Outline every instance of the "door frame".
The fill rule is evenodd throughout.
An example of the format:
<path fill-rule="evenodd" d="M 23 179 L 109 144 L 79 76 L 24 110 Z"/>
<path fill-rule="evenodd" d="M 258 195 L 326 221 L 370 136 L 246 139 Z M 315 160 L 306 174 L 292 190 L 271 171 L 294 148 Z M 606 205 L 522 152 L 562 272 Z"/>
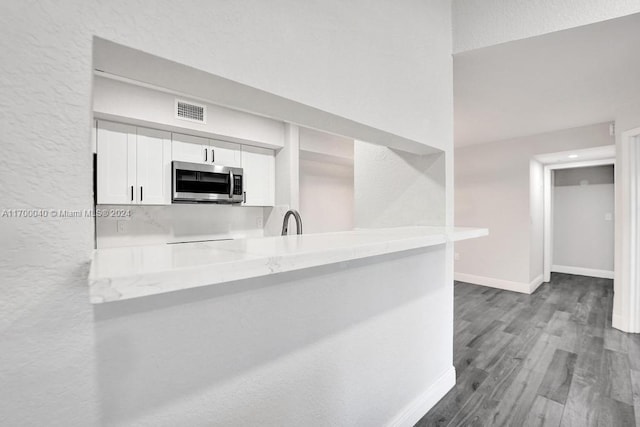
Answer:
<path fill-rule="evenodd" d="M 638 256 L 640 252 L 640 225 L 638 204 L 640 200 L 640 186 L 638 182 L 640 178 L 640 128 L 635 128 L 622 133 L 619 144 L 618 158 L 621 164 L 620 177 L 620 186 L 616 192 L 616 266 L 614 286 L 614 304 L 612 318 L 612 326 L 625 332 L 640 333 L 640 267 L 638 263 Z"/>
<path fill-rule="evenodd" d="M 606 165 L 615 165 L 617 159 L 613 158 L 602 159 L 564 163 L 544 165 L 544 218 L 543 257 L 543 282 L 550 282 L 553 253 L 553 223 L 552 219 L 553 209 L 553 170 Z"/>

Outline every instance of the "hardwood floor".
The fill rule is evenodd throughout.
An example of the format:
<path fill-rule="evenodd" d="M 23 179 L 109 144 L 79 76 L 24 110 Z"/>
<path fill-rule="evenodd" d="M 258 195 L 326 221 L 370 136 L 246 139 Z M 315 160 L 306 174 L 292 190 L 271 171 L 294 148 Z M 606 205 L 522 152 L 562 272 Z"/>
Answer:
<path fill-rule="evenodd" d="M 542 285 L 532 296 L 457 282 L 455 288 L 454 362 L 457 373 L 457 385 L 415 426 L 608 426 L 640 426 L 640 335 L 623 333 L 611 328 L 613 288 L 611 280 L 553 273 L 551 283 Z"/>

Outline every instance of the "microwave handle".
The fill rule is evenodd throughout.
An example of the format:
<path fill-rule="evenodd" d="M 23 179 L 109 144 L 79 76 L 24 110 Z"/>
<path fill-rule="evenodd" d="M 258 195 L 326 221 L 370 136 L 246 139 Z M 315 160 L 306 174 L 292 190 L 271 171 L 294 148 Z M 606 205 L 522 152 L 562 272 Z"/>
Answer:
<path fill-rule="evenodd" d="M 234 189 L 234 175 L 232 171 L 229 171 L 230 181 L 230 185 L 229 198 L 231 198 L 233 197 Z"/>

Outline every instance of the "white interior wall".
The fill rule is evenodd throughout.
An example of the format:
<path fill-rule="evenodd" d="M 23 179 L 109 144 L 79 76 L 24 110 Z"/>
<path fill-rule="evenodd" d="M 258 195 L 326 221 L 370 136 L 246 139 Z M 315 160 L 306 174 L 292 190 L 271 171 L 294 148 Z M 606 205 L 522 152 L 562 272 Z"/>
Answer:
<path fill-rule="evenodd" d="M 614 2 L 606 0 L 594 0 L 586 2 L 581 0 L 542 0 L 533 2 L 525 0 L 453 0 L 453 11 L 454 40 L 453 49 L 454 53 L 475 49 L 571 28 L 640 12 L 640 4 L 635 0 L 618 0 Z"/>
<path fill-rule="evenodd" d="M 130 216 L 125 218 L 111 217 L 96 218 L 96 247 L 100 248 L 160 244 L 189 241 L 216 239 L 255 237 L 263 237 L 263 208 L 210 204 L 174 204 L 167 206 L 121 206 L 100 205 L 99 209 L 116 209 L 130 212 Z"/>
<path fill-rule="evenodd" d="M 368 228 L 421 225 L 446 225 L 446 197 L 445 154 L 440 154 L 420 156 L 379 146 L 356 140 L 354 167 L 355 227 Z"/>
<path fill-rule="evenodd" d="M 539 283 L 543 281 L 544 258 L 544 167 L 541 162 L 531 159 L 530 164 L 529 193 L 530 197 L 529 201 L 530 219 L 530 262 L 529 281 L 535 283 Z"/>
<path fill-rule="evenodd" d="M 206 123 L 198 123 L 177 119 L 175 115 L 175 99 L 185 99 L 185 97 L 102 77 L 94 76 L 93 109 L 96 116 L 112 120 L 183 133 L 221 139 L 225 140 L 270 148 L 281 148 L 284 144 L 284 123 L 244 112 L 236 111 L 196 100 L 186 99 L 206 106 L 207 112 Z"/>
<path fill-rule="evenodd" d="M 570 272 L 571 268 L 590 270 L 598 270 L 598 272 L 583 271 L 584 274 L 606 274 L 613 276 L 614 260 L 614 200 L 613 165 L 592 167 L 555 170 L 553 194 L 553 234 L 552 271 Z"/>
<path fill-rule="evenodd" d="M 299 140 L 300 155 L 299 164 L 300 211 L 303 221 L 305 233 L 312 233 L 353 230 L 354 221 L 354 178 L 353 171 L 354 141 L 350 139 L 300 127 Z"/>
<path fill-rule="evenodd" d="M 459 226 L 481 226 L 489 228 L 490 233 L 488 237 L 456 243 L 455 249 L 459 257 L 455 264 L 455 271 L 458 279 L 525 292 L 530 290 L 533 279 L 540 275 L 542 260 L 542 235 L 533 240 L 534 229 L 541 228 L 537 211 L 543 208 L 535 208 L 532 215 L 532 201 L 540 201 L 539 192 L 540 181 L 533 183 L 532 176 L 539 176 L 539 166 L 532 172 L 531 161 L 534 155 L 613 144 L 614 140 L 609 134 L 608 122 L 583 127 L 503 141 L 499 141 L 455 149 L 455 168 L 455 224 Z M 532 183 L 535 184 L 536 193 L 532 193 Z"/>
<path fill-rule="evenodd" d="M 392 2 L 351 1 L 298 2 L 293 0 L 190 3 L 161 1 L 150 4 L 118 0 L 107 2 L 73 0 L 66 2 L 2 2 L 0 9 L 0 54 L 4 59 L 0 76 L 0 141 L 5 152 L 0 159 L 0 180 L 5 208 L 33 208 L 90 209 L 92 205 L 91 128 L 92 44 L 94 35 L 270 92 L 343 117 L 450 150 L 452 146 L 451 6 L 448 0 Z M 309 370 L 287 371 L 288 358 L 276 356 L 268 366 L 241 365 L 247 376 L 220 376 L 208 356 L 213 349 L 219 357 L 228 357 L 223 345 L 202 349 L 203 337 L 227 331 L 233 339 L 239 320 L 273 318 L 279 306 L 262 305 L 259 311 L 237 309 L 253 296 L 243 294 L 226 316 L 203 322 L 200 313 L 214 313 L 221 301 L 203 292 L 177 293 L 149 300 L 129 313 L 123 305 L 106 305 L 98 315 L 88 301 L 87 273 L 90 252 L 94 244 L 92 219 L 1 218 L 0 229 L 4 243 L 0 248 L 0 304 L 0 377 L 9 393 L 0 400 L 0 425 L 173 425 L 186 423 L 192 425 L 230 424 L 249 415 L 247 407 L 260 407 L 260 419 L 273 420 L 286 409 L 324 408 L 333 418 L 356 413 L 361 405 L 325 406 L 334 393 L 309 395 L 297 387 L 299 375 Z M 402 346 L 402 355 L 431 356 L 424 344 L 407 339 Z M 386 385 L 369 390 L 402 390 L 407 384 L 398 384 L 399 375 L 414 381 L 414 371 L 408 367 Z M 324 349 L 338 350 L 348 341 L 350 353 L 361 354 L 363 342 L 348 336 Z M 270 290 L 283 295 L 272 300 L 294 309 L 285 287 Z M 285 331 L 308 313 L 292 313 L 284 318 Z M 241 363 L 254 354 L 241 346 L 232 355 Z M 247 405 L 247 392 L 265 399 L 266 406 Z M 336 379 L 336 373 L 308 378 L 313 384 Z M 355 306 L 370 307 L 357 291 L 348 312 Z M 25 179 L 24 169 L 37 163 L 39 173 Z M 267 351 L 269 340 L 242 341 L 262 344 L 254 351 Z M 304 351 L 312 351 L 316 341 L 301 341 Z M 452 318 L 437 327 L 452 332 Z M 275 327 L 254 337 L 269 338 Z M 325 286 L 303 290 L 307 297 Z M 381 419 L 366 419 L 365 424 L 380 424 Z M 389 315 L 408 313 L 403 306 Z M 373 398 L 361 403 L 370 411 Z M 265 368 L 277 375 L 262 376 Z M 442 315 L 453 314 L 451 304 Z M 346 389 L 359 382 L 346 381 Z M 241 382 L 250 388 L 233 387 Z"/>
<path fill-rule="evenodd" d="M 348 165 L 341 165 L 329 162 L 300 159 L 300 213 L 303 220 L 305 233 L 314 233 L 352 230 L 354 222 L 353 216 L 354 194 L 353 167 Z"/>

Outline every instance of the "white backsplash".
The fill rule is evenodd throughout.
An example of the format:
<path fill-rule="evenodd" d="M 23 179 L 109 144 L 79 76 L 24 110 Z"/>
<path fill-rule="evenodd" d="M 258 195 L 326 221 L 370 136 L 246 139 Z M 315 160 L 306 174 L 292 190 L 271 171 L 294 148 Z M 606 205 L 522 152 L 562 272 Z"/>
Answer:
<path fill-rule="evenodd" d="M 101 248 L 131 246 L 211 239 L 254 237 L 264 236 L 264 207 L 247 207 L 228 205 L 206 204 L 176 204 L 168 206 L 122 206 L 98 205 L 99 209 L 112 209 L 130 211 L 130 217 L 126 219 L 115 217 L 96 218 L 96 247 Z"/>

